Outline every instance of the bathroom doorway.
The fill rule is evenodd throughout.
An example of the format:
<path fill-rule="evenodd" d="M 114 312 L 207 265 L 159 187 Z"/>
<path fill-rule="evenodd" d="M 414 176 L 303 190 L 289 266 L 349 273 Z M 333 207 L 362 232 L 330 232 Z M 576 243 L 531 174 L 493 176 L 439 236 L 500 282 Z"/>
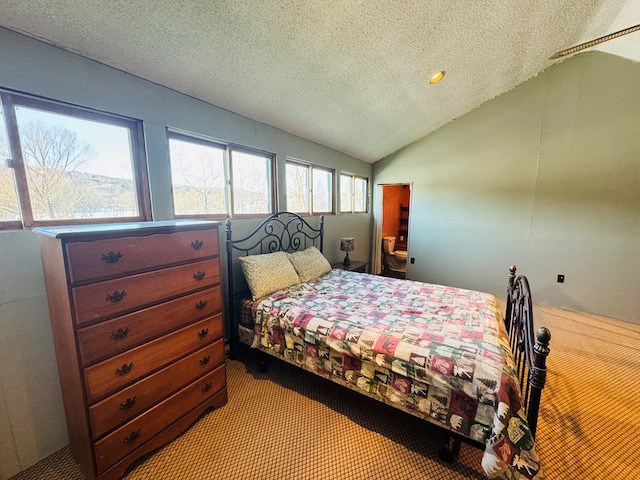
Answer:
<path fill-rule="evenodd" d="M 380 273 L 385 276 L 400 278 L 406 278 L 407 266 L 407 254 L 409 242 L 409 223 L 411 188 L 410 184 L 389 184 L 380 186 L 381 206 L 379 228 L 377 233 L 380 239 L 374 243 L 380 246 L 377 253 L 380 257 Z"/>

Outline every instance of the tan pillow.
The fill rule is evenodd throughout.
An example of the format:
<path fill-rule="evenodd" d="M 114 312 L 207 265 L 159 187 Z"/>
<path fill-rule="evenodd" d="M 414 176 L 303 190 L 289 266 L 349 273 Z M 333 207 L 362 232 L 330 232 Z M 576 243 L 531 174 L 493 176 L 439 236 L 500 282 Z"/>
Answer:
<path fill-rule="evenodd" d="M 332 268 L 330 264 L 320 251 L 314 246 L 313 246 L 301 251 L 287 254 L 294 268 L 297 273 L 301 283 L 309 281 L 332 270 Z"/>
<path fill-rule="evenodd" d="M 289 260 L 285 252 L 275 252 L 270 254 L 252 255 L 243 257 L 239 257 L 242 269 L 251 292 L 253 300 L 256 300 L 270 294 L 301 282 L 293 266 Z"/>

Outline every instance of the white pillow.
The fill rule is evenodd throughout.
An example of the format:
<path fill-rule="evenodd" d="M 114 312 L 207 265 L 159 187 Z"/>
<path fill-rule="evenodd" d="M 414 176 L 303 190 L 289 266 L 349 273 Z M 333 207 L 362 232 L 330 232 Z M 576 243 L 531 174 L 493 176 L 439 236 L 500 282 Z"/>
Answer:
<path fill-rule="evenodd" d="M 242 269 L 251 292 L 253 300 L 256 300 L 270 294 L 301 282 L 293 266 L 289 260 L 285 252 L 275 252 L 268 254 L 254 255 L 239 257 Z"/>
<path fill-rule="evenodd" d="M 305 250 L 286 254 L 296 271 L 301 283 L 309 281 L 317 277 L 327 273 L 332 270 L 332 268 L 329 262 L 315 246 L 311 246 Z"/>

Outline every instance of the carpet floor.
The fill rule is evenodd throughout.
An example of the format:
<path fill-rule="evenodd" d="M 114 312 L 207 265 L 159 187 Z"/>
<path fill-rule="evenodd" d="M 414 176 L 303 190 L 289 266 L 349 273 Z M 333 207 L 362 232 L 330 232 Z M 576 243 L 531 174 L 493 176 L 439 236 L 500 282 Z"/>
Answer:
<path fill-rule="evenodd" d="M 439 430 L 424 422 L 282 362 L 272 361 L 266 374 L 258 373 L 259 357 L 253 351 L 245 351 L 234 360 L 227 360 L 229 404 L 202 416 L 185 434 L 136 465 L 126 476 L 126 480 L 305 479 L 483 479 L 480 450 L 463 444 L 459 458 L 452 464 L 442 463 L 436 456 L 444 437 Z M 547 387 L 543 393 L 537 436 L 537 446 L 547 478 L 571 480 L 627 478 L 640 478 L 640 457 L 636 453 L 640 435 L 640 415 L 635 408 L 640 397 L 640 325 L 543 306 L 535 306 L 536 326 L 546 326 L 552 331 L 551 352 L 548 361 Z M 81 480 L 85 478 L 66 447 L 10 479 L 15 480 Z"/>

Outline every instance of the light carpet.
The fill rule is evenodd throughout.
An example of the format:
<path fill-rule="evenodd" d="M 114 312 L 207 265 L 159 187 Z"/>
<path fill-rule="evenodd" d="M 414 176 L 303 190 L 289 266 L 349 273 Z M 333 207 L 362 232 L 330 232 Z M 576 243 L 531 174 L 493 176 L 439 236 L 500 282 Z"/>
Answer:
<path fill-rule="evenodd" d="M 437 456 L 443 437 L 441 431 L 422 421 L 282 362 L 273 359 L 266 374 L 259 373 L 257 352 L 246 351 L 236 359 L 227 361 L 229 404 L 203 416 L 184 435 L 147 458 L 128 473 L 126 480 L 181 479 L 310 479 L 482 479 L 481 451 L 463 444 L 459 459 L 452 464 L 442 463 Z M 547 477 L 570 480 L 640 478 L 640 457 L 636 452 L 640 439 L 640 415 L 637 404 L 640 394 L 640 325 L 543 306 L 535 306 L 536 326 L 547 326 L 552 333 L 547 382 L 543 395 L 537 437 L 537 446 Z M 16 480 L 78 480 L 85 479 L 66 447 L 11 479 Z"/>

